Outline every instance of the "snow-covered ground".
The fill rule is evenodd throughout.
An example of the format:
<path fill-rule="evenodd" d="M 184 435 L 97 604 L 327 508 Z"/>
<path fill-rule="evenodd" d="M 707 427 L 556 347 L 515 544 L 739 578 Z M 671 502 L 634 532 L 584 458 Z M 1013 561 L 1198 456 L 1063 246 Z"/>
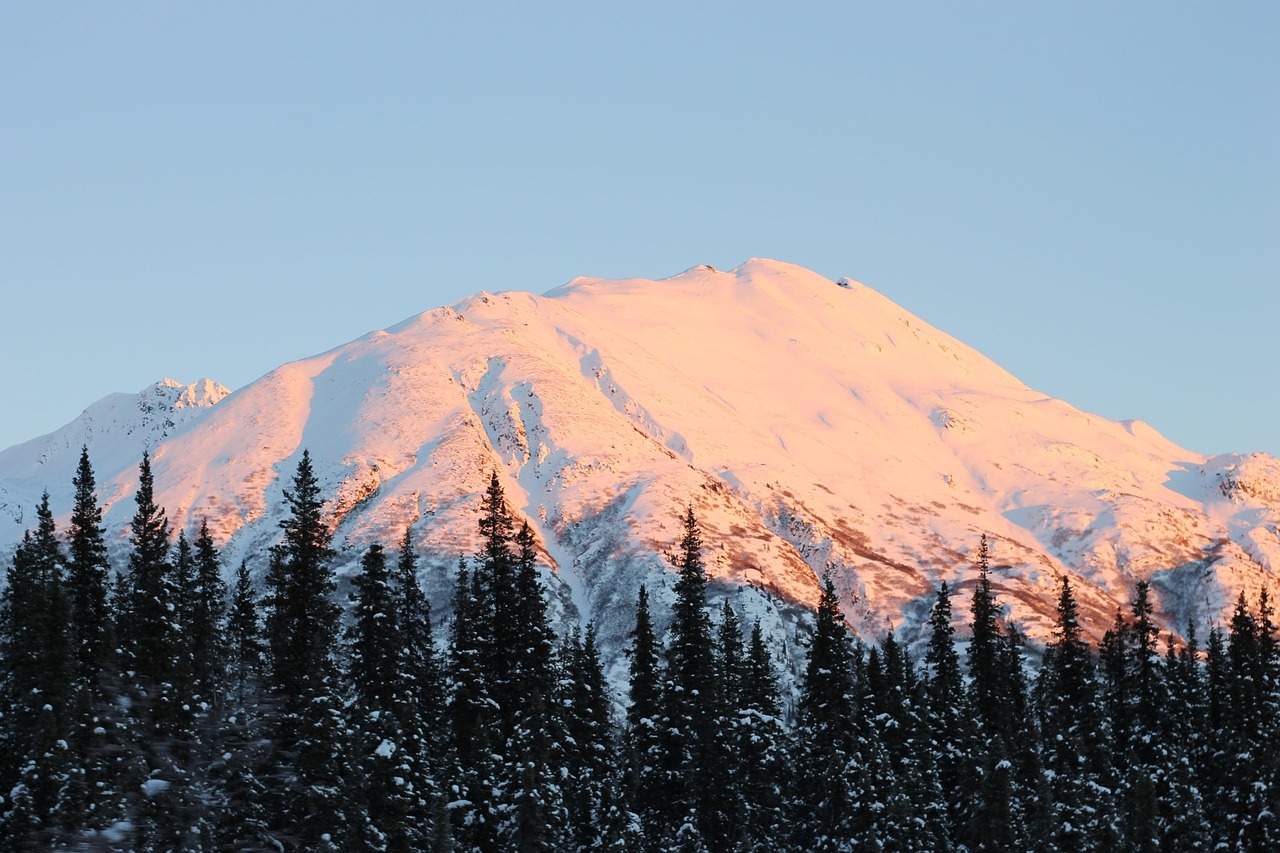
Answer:
<path fill-rule="evenodd" d="M 18 541 L 44 488 L 62 517 L 70 508 L 72 474 L 82 442 L 90 446 L 111 531 L 123 544 L 140 453 L 152 450 L 158 497 L 176 523 L 192 528 L 205 517 L 226 548 L 229 571 L 244 557 L 261 561 L 278 532 L 282 492 L 303 448 L 309 448 L 326 492 L 345 569 L 371 541 L 393 546 L 411 525 L 428 589 L 444 611 L 458 557 L 475 552 L 478 501 L 492 469 L 502 477 L 511 503 L 540 535 L 557 610 L 597 621 L 606 654 L 625 641 L 639 584 L 647 583 L 657 603 L 672 598 L 664 554 L 675 547 L 682 510 L 692 504 L 702 523 L 715 596 L 732 595 L 748 625 L 757 617 L 773 628 L 778 651 L 795 660 L 795 624 L 816 597 L 820 574 L 831 569 L 853 627 L 870 639 L 892 628 L 910 643 L 941 579 L 959 588 L 958 620 L 966 613 L 973 553 L 982 532 L 991 538 L 997 591 L 1027 634 L 1046 637 L 1058 575 L 1070 572 L 1091 629 L 1103 630 L 1140 578 L 1151 579 L 1166 626 L 1179 631 L 1193 618 L 1203 633 L 1244 588 L 1252 598 L 1280 564 L 1280 461 L 1262 454 L 1209 457 L 1177 447 L 1140 421 L 1112 422 L 1036 392 L 978 353 L 854 281 L 834 282 L 784 262 L 754 259 L 727 273 L 702 266 L 662 281 L 577 279 L 542 296 L 522 292 L 482 293 L 273 371 L 233 394 L 207 380 L 185 388 L 167 381 L 135 395 L 113 395 L 58 432 L 0 452 L 0 550 Z"/>

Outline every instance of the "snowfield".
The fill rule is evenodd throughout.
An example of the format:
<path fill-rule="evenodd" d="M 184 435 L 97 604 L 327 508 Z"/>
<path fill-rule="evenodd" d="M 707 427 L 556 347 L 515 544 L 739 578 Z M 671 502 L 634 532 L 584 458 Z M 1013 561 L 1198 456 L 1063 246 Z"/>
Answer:
<path fill-rule="evenodd" d="M 306 447 L 326 492 L 344 573 L 375 540 L 393 548 L 408 525 L 422 556 L 422 576 L 439 617 L 446 616 L 456 562 L 477 549 L 476 512 L 491 470 L 497 470 L 515 511 L 529 521 L 541 541 L 555 612 L 597 622 L 607 665 L 616 679 L 639 584 L 648 584 L 660 626 L 674 579 L 664 556 L 678 541 L 681 511 L 691 503 L 702 524 L 714 599 L 730 594 L 746 624 L 762 619 L 783 659 L 797 661 L 796 628 L 817 598 L 820 575 L 831 570 L 852 627 L 870 640 L 892 629 L 911 644 L 942 579 L 954 585 L 958 622 L 966 619 L 973 553 L 983 532 L 991 539 L 996 591 L 1027 635 L 1044 640 L 1050 629 L 1058 575 L 1071 574 L 1083 615 L 1095 638 L 1128 603 L 1135 580 L 1151 580 L 1164 626 L 1179 633 L 1194 619 L 1201 638 L 1243 589 L 1253 598 L 1280 565 L 1280 461 L 1262 454 L 1207 457 L 1176 446 L 1141 421 L 1112 422 L 1036 392 L 978 353 L 854 281 L 833 282 L 797 266 L 757 258 L 727 273 L 702 266 L 662 281 L 577 279 L 542 296 L 524 292 L 480 293 L 312 357 L 281 366 L 234 394 L 208 380 L 184 387 L 167 380 L 136 395 L 112 395 L 59 431 L 0 452 L 0 552 L 7 553 L 33 522 L 35 504 L 46 487 L 61 521 L 70 509 L 72 476 L 81 444 L 90 447 L 110 535 L 123 548 L 140 453 L 153 453 L 158 500 L 176 524 L 191 530 L 207 517 L 231 572 L 243 557 L 261 568 L 283 511 L 281 492 Z"/>

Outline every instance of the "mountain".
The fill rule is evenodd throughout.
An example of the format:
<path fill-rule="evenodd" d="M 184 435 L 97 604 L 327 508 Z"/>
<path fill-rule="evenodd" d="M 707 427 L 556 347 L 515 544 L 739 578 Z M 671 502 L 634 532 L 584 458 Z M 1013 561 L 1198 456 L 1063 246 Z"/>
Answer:
<path fill-rule="evenodd" d="M 158 499 L 176 523 L 191 528 L 204 517 L 227 549 L 227 567 L 246 557 L 261 566 L 283 510 L 281 494 L 304 447 L 313 455 L 345 567 L 373 540 L 394 546 L 409 525 L 423 558 L 423 578 L 438 606 L 447 608 L 451 571 L 477 548 L 477 503 L 492 470 L 499 472 L 509 500 L 538 533 L 557 610 L 596 620 L 606 651 L 624 644 L 639 584 L 648 583 L 656 601 L 670 600 L 673 580 L 663 555 L 676 545 L 682 511 L 692 504 L 702 523 L 715 596 L 732 595 L 747 623 L 759 617 L 774 629 L 779 650 L 795 660 L 795 626 L 816 599 L 820 575 L 831 571 L 852 626 L 870 640 L 893 628 L 913 642 L 940 580 L 967 591 L 980 534 L 991 539 L 996 592 L 1030 636 L 1048 636 L 1058 574 L 1071 573 L 1086 622 L 1099 633 L 1129 600 L 1135 579 L 1150 579 L 1165 626 L 1178 632 L 1193 618 L 1203 633 L 1245 589 L 1252 598 L 1280 567 L 1280 461 L 1262 454 L 1207 457 L 1176 446 L 1141 421 L 1112 422 L 1034 391 L 991 361 L 855 281 L 832 281 L 797 266 L 757 258 L 727 272 L 701 266 L 662 281 L 577 279 L 542 296 L 524 292 L 480 293 L 310 358 L 286 364 L 232 394 L 209 380 L 183 387 L 167 380 L 136 395 L 109 396 L 61 431 L 0 452 L 0 550 L 18 541 L 43 488 L 64 518 L 70 506 L 70 481 L 81 443 L 88 443 L 116 546 L 123 547 L 140 452 L 151 449 Z"/>

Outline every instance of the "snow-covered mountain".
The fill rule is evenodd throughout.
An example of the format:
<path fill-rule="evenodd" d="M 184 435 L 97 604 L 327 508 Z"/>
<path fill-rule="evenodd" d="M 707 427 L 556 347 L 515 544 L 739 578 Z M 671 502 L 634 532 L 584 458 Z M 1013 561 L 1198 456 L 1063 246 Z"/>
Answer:
<path fill-rule="evenodd" d="M 1111 422 L 1032 390 L 988 359 L 855 281 L 834 282 L 790 264 L 754 259 L 727 273 L 702 266 L 661 281 L 577 279 L 540 297 L 526 292 L 480 293 L 313 357 L 287 364 L 232 394 L 209 380 L 185 387 L 166 381 L 135 395 L 109 396 L 61 431 L 0 452 L 0 550 L 18 541 L 43 488 L 65 518 L 79 447 L 89 444 L 110 529 L 123 544 L 140 453 L 152 450 L 159 499 L 179 526 L 207 521 L 227 547 L 227 565 L 259 558 L 278 534 L 282 492 L 304 447 L 317 465 L 346 569 L 370 541 L 393 545 L 411 525 L 431 594 L 444 605 L 457 557 L 475 552 L 478 499 L 493 469 L 502 478 L 509 500 L 539 534 L 558 609 L 598 621 L 605 649 L 617 649 L 630 623 L 637 587 L 646 582 L 658 601 L 671 596 L 664 555 L 678 540 L 680 514 L 691 504 L 701 520 L 715 595 L 731 595 L 747 620 L 764 618 L 786 646 L 804 606 L 815 603 L 820 574 L 831 570 L 853 627 L 871 639 L 896 626 L 911 641 L 941 579 L 967 590 L 980 534 L 991 538 L 997 592 L 1029 635 L 1046 637 L 1059 573 L 1071 573 L 1090 627 L 1104 629 L 1140 577 L 1151 580 L 1167 627 L 1216 621 L 1242 588 L 1252 596 L 1280 570 L 1280 461 L 1262 454 L 1209 457 L 1177 447 L 1141 421 Z"/>

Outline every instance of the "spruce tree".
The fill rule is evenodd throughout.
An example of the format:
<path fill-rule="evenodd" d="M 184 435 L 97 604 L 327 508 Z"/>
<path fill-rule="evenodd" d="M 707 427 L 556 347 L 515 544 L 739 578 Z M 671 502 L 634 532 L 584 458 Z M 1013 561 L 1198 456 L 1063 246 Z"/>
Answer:
<path fill-rule="evenodd" d="M 416 838 L 414 793 L 404 781 L 414 773 L 416 761 L 407 747 L 407 737 L 399 722 L 407 716 L 409 697 L 396 595 L 382 546 L 374 544 L 367 549 L 353 583 L 353 615 L 346 634 L 349 648 L 349 677 L 354 697 L 349 706 L 352 731 L 351 772 L 360 780 L 357 789 L 362 797 L 361 825 L 349 827 L 348 842 L 366 850 L 407 851 L 414 849 Z"/>
<path fill-rule="evenodd" d="M 741 827 L 742 848 L 760 849 L 784 839 L 788 821 L 787 798 L 793 789 L 789 750 L 790 732 L 783 719 L 780 695 L 774 663 L 766 645 L 759 621 L 753 627 L 747 647 L 741 682 L 735 743 L 740 771 L 738 784 L 745 811 Z"/>
<path fill-rule="evenodd" d="M 116 665 L 114 620 L 108 608 L 110 572 L 101 509 L 96 497 L 96 483 L 87 448 L 83 446 L 73 482 L 74 498 L 68 529 L 67 558 L 68 597 L 71 610 L 71 637 L 75 667 L 68 758 L 68 782 L 58 802 L 59 821 L 72 833 L 105 829 L 128 819 L 126 801 L 134 793 L 121 790 L 120 781 L 137 777 L 137 769 L 130 766 L 138 759 L 130 744 L 129 721 L 120 706 L 121 686 Z"/>
<path fill-rule="evenodd" d="M 0 601 L 0 792 L 0 850 L 35 849 L 49 844 L 58 832 L 58 801 L 68 783 L 69 759 L 66 739 L 70 736 L 73 663 L 69 604 L 63 572 L 63 558 L 46 492 L 37 509 L 37 526 L 34 536 L 28 530 L 15 552 Z"/>
<path fill-rule="evenodd" d="M 798 809 L 794 822 L 795 844 L 811 849 L 842 849 L 853 845 L 857 833 L 855 796 L 847 770 L 855 755 L 855 732 L 853 728 L 853 667 L 850 639 L 838 602 L 832 577 L 828 573 L 824 579 L 798 705 L 797 735 Z"/>
<path fill-rule="evenodd" d="M 930 633 L 925 659 L 925 701 L 932 758 L 944 797 L 948 832 L 953 838 L 968 824 L 976 808 L 973 792 L 976 788 L 976 778 L 970 748 L 973 738 L 971 717 L 967 709 L 967 697 L 955 643 L 949 587 L 944 579 L 938 589 L 928 622 Z"/>
<path fill-rule="evenodd" d="M 958 839 L 974 848 L 1013 849 L 1026 846 L 1028 837 L 1022 807 L 1018 768 L 1012 763 L 1018 756 L 1018 724 L 1022 699 L 1016 692 L 1017 685 L 1012 679 L 1020 660 L 999 625 L 999 608 L 990 581 L 990 556 L 987 538 L 982 535 L 977 556 L 978 574 L 971 601 L 971 638 L 968 651 L 970 707 L 973 711 L 976 740 L 971 748 L 978 777 L 976 805 Z"/>
<path fill-rule="evenodd" d="M 659 648 L 650 613 L 647 586 L 641 585 L 638 593 L 634 628 L 631 634 L 631 643 L 626 652 L 630 667 L 629 696 L 626 719 L 627 785 L 630 796 L 647 829 L 656 830 L 661 807 L 661 771 L 662 765 L 660 727 L 662 674 L 660 667 Z"/>
<path fill-rule="evenodd" d="M 409 818 L 410 842 L 420 847 L 431 847 L 431 839 L 449 828 L 434 826 L 438 812 L 447 822 L 447 816 L 437 806 L 443 795 L 438 782 L 444 766 L 447 738 L 444 731 L 444 687 L 439 656 L 433 639 L 430 603 L 419 586 L 410 529 L 406 529 L 397 560 L 395 589 L 401 644 L 401 668 L 405 682 L 405 696 L 400 708 L 399 724 L 404 740 L 403 748 L 409 765 L 403 778 L 412 800 Z"/>
<path fill-rule="evenodd" d="M 269 681 L 276 707 L 272 741 L 285 777 L 275 794 L 273 818 L 280 841 L 313 850 L 340 849 L 344 843 L 343 830 L 349 825 L 343 786 L 343 728 L 337 667 L 335 657 L 340 612 L 334 600 L 335 584 L 331 564 L 330 532 L 322 517 L 323 503 L 309 453 L 304 449 L 290 489 L 284 493 L 289 515 L 279 523 L 284 533 L 283 542 L 273 547 L 267 579 L 266 633 L 269 655 Z"/>
<path fill-rule="evenodd" d="M 1044 761 L 1051 780 L 1050 788 L 1057 817 L 1053 839 L 1061 850 L 1112 850 L 1116 842 L 1111 830 L 1109 791 L 1105 787 L 1107 750 L 1102 738 L 1101 722 L 1092 652 L 1084 639 L 1076 600 L 1068 575 L 1061 576 L 1053 641 L 1047 646 L 1035 690 L 1044 751 Z"/>
<path fill-rule="evenodd" d="M 451 800 L 455 804 L 450 813 L 454 836 L 462 847 L 497 847 L 498 810 L 494 801 L 497 776 L 494 747 L 498 735 L 495 703 L 490 696 L 490 685 L 486 664 L 491 658 L 491 619 L 486 586 L 469 571 L 464 561 L 460 561 L 454 597 L 447 658 L 449 686 L 447 712 L 454 764 L 451 775 Z"/>
<path fill-rule="evenodd" d="M 83 447 L 73 485 L 75 491 L 68 535 L 68 582 L 72 611 L 72 636 L 76 662 L 76 675 L 84 688 L 100 695 L 104 688 L 103 679 L 112 658 L 112 620 L 107 608 L 108 600 L 109 570 L 102 520 L 102 511 L 97 501 L 95 480 L 87 449 Z"/>
<path fill-rule="evenodd" d="M 218 849 L 239 850 L 269 849 L 278 846 L 273 834 L 272 787 L 279 782 L 279 768 L 269 740 L 274 730 L 271 719 L 272 699 L 268 694 L 266 674 L 266 646 L 264 641 L 257 597 L 247 562 L 242 561 L 237 569 L 226 625 L 227 656 L 225 694 L 226 712 L 220 717 L 219 744 L 223 751 L 214 764 L 213 773 L 219 781 L 222 793 L 215 814 L 215 837 Z"/>
<path fill-rule="evenodd" d="M 223 579 L 220 558 L 206 520 L 202 520 L 194 546 L 195 575 L 194 590 L 187 603 L 185 632 L 189 640 L 193 679 L 199 701 L 206 705 L 221 701 L 216 692 L 223 680 L 227 649 L 224 627 L 227 617 L 227 586 Z"/>
<path fill-rule="evenodd" d="M 675 586 L 676 598 L 670 632 L 671 639 L 667 650 L 660 736 L 667 801 L 661 809 L 667 821 L 674 821 L 690 813 L 698 815 L 698 834 L 713 846 L 724 828 L 721 824 L 722 817 L 707 800 L 713 794 L 706 781 L 713 768 L 708 764 L 714 754 L 719 700 L 715 683 L 715 664 L 710 620 L 706 607 L 707 579 L 701 551 L 701 535 L 695 514 L 690 506 L 684 518 L 683 533 L 675 563 L 678 574 Z"/>

